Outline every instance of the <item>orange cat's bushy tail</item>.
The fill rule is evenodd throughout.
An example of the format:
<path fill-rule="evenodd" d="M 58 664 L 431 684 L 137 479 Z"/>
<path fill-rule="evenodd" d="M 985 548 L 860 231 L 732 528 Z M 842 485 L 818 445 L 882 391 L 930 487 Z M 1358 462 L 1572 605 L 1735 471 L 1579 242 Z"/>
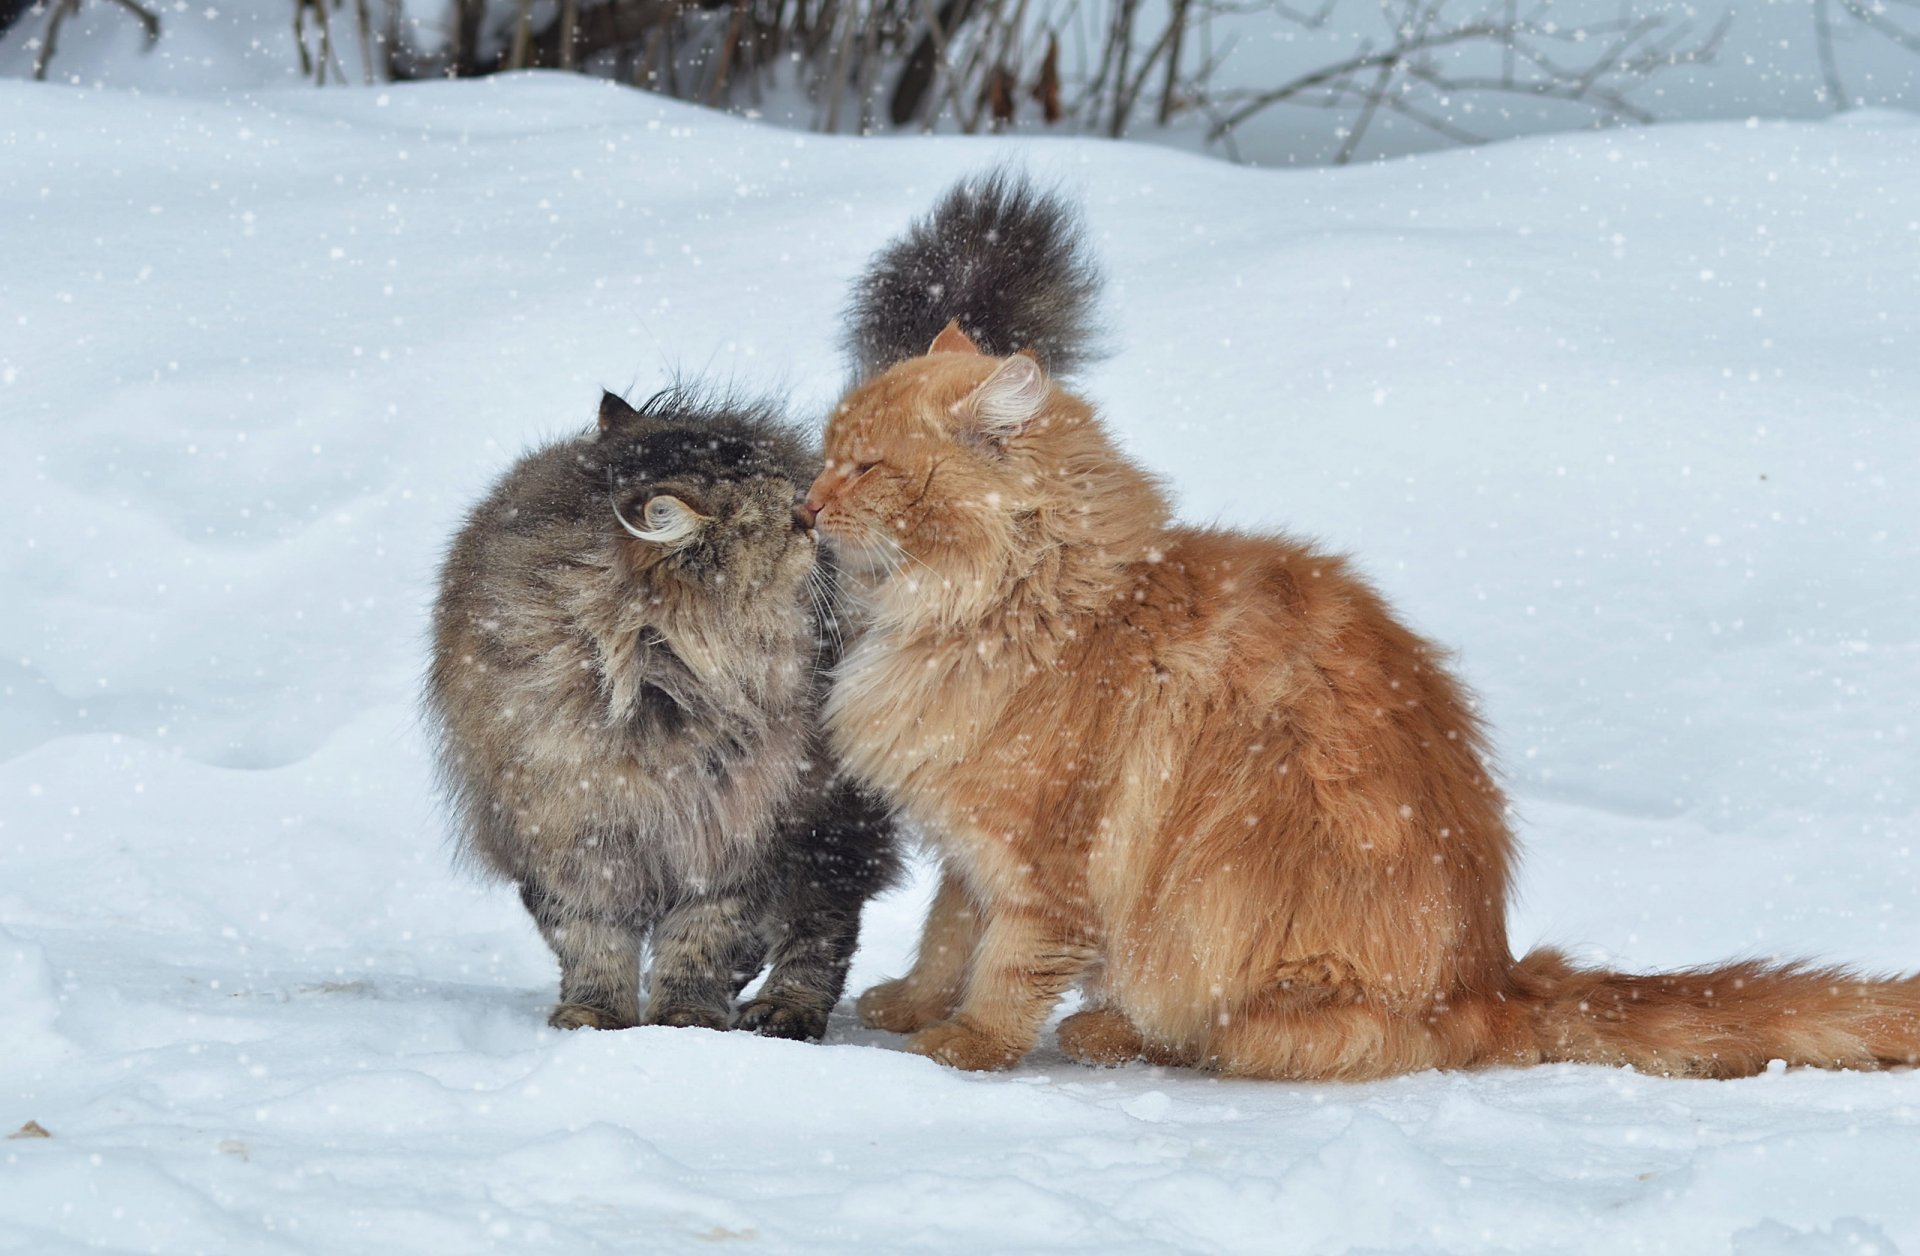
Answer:
<path fill-rule="evenodd" d="M 1629 1065 L 1639 1071 L 1676 1076 L 1735 1077 L 1759 1073 L 1775 1058 L 1792 1065 L 1870 1070 L 1920 1063 L 1920 976 L 1891 979 L 1868 978 L 1849 970 L 1801 963 L 1767 964 L 1753 960 L 1647 976 L 1575 969 L 1558 952 L 1543 950 L 1528 954 L 1512 971 L 1514 991 L 1530 1013 L 1542 1061 Z"/>

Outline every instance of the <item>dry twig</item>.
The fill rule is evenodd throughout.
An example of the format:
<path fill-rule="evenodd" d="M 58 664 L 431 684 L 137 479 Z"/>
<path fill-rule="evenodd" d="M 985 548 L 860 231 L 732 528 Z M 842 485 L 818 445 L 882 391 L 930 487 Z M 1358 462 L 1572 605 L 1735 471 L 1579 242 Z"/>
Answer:
<path fill-rule="evenodd" d="M 1363 43 L 1352 55 L 1265 89 L 1218 92 L 1211 96 L 1209 140 L 1224 141 L 1238 128 L 1275 104 L 1297 105 L 1351 112 L 1351 121 L 1341 126 L 1336 165 L 1352 159 L 1382 112 L 1396 115 L 1454 143 L 1475 143 L 1485 139 L 1450 115 L 1449 106 L 1461 96 L 1506 95 L 1558 102 L 1581 108 L 1597 123 L 1646 122 L 1653 116 L 1631 98 L 1633 89 L 1666 69 L 1712 60 L 1729 26 L 1727 17 L 1697 37 L 1689 25 L 1657 17 L 1630 15 L 1568 29 L 1544 18 L 1544 5 L 1523 16 L 1514 0 L 1480 8 L 1468 19 L 1451 18 L 1449 0 L 1406 0 L 1392 17 L 1391 39 L 1379 47 Z M 1477 53 L 1497 54 L 1497 73 L 1472 73 L 1459 68 Z"/>
<path fill-rule="evenodd" d="M 37 47 L 32 68 L 32 76 L 37 81 L 45 81 L 48 67 L 57 48 L 59 32 L 62 24 L 80 8 L 80 0 L 55 0 L 48 17 L 48 21 Z M 158 40 L 161 28 L 159 16 L 135 0 L 113 0 L 117 4 L 141 23 L 144 35 L 144 47 L 150 49 Z"/>

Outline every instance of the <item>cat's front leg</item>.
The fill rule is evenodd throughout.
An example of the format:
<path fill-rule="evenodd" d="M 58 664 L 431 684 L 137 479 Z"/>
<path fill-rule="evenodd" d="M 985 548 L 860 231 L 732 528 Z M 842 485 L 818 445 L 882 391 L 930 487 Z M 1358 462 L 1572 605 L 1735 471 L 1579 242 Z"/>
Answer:
<path fill-rule="evenodd" d="M 650 998 L 644 1024 L 725 1029 L 730 1027 L 733 996 L 758 969 L 765 949 L 758 929 L 760 913 L 746 895 L 716 894 L 691 897 L 671 907 L 654 928 Z"/>
<path fill-rule="evenodd" d="M 953 1067 L 981 1071 L 1011 1068 L 1034 1044 L 1040 1027 L 1061 995 L 1077 981 L 1096 957 L 1096 949 L 1085 931 L 1051 911 L 1023 906 L 1001 906 L 988 912 L 975 952 L 973 968 L 960 1009 L 951 1019 L 919 1031 L 907 1042 L 907 1049 Z"/>
<path fill-rule="evenodd" d="M 857 904 L 852 911 L 824 912 L 809 919 L 789 921 L 770 953 L 770 973 L 760 992 L 740 1008 L 737 1026 L 769 1037 L 814 1040 L 824 1037 L 830 1012 L 839 999 L 858 939 L 859 921 Z"/>
<path fill-rule="evenodd" d="M 980 908 L 959 874 L 949 864 L 943 865 L 941 879 L 923 929 L 915 961 L 907 975 L 878 984 L 862 994 L 856 1004 L 861 1021 L 869 1027 L 908 1034 L 944 1020 L 952 1014 L 967 986 L 980 929 Z"/>
<path fill-rule="evenodd" d="M 785 854 L 782 882 L 767 925 L 773 941 L 768 978 L 756 996 L 741 1007 L 736 1025 L 764 1036 L 818 1040 L 825 1034 L 829 1014 L 842 994 L 859 935 L 860 916 L 866 901 L 891 882 L 899 869 L 893 818 L 874 798 L 845 778 L 828 782 L 812 809 L 781 833 L 780 848 Z"/>
<path fill-rule="evenodd" d="M 521 899 L 561 964 L 560 999 L 549 1015 L 549 1024 L 560 1029 L 620 1029 L 639 1024 L 639 958 L 641 935 L 630 923 L 610 919 L 572 905 L 530 880 L 521 886 Z"/>

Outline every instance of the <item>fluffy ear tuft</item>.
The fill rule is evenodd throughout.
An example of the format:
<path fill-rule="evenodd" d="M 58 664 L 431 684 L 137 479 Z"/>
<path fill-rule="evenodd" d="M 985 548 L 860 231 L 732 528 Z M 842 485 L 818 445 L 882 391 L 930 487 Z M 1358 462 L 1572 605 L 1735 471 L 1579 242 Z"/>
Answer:
<path fill-rule="evenodd" d="M 963 353 L 979 355 L 981 351 L 959 326 L 958 319 L 953 319 L 947 324 L 931 343 L 927 351 L 929 355 L 943 353 Z"/>
<path fill-rule="evenodd" d="M 638 417 L 638 413 L 625 400 L 609 391 L 604 391 L 598 414 L 598 428 L 603 433 L 623 422 Z"/>
<path fill-rule="evenodd" d="M 954 408 L 957 415 L 970 419 L 977 433 L 995 445 L 1002 445 L 1022 432 L 1037 416 L 1047 397 L 1048 382 L 1038 362 L 1027 354 L 1019 354 L 1005 360 L 994 373 Z"/>
<path fill-rule="evenodd" d="M 673 496 L 662 494 L 649 499 L 643 510 L 644 528 L 636 526 L 623 515 L 616 504 L 613 511 L 624 531 L 639 539 L 668 547 L 678 546 L 698 533 L 705 519 L 688 504 Z"/>

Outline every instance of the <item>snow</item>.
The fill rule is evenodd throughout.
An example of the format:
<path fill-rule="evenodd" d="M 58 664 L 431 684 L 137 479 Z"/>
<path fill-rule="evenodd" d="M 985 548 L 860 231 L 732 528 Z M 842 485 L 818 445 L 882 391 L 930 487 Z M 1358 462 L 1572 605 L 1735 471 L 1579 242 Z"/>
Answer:
<path fill-rule="evenodd" d="M 1724 15 L 1731 21 L 1705 63 L 1664 66 L 1645 80 L 1619 80 L 1635 106 L 1657 121 L 1826 116 L 1834 107 L 1819 46 L 1814 0 L 1548 0 L 1518 9 L 1564 31 L 1594 29 L 1593 39 L 1545 45 L 1554 60 L 1585 66 L 1624 12 L 1656 23 L 1678 50 L 1696 48 Z M 161 34 L 149 50 L 138 22 L 115 3 L 87 0 L 63 22 L 47 74 L 54 83 L 202 95 L 304 83 L 290 0 L 158 5 Z M 1192 72 L 1202 59 L 1221 59 L 1210 85 L 1216 93 L 1267 89 L 1386 43 L 1401 20 L 1398 6 L 1369 0 L 1283 6 L 1299 14 L 1327 10 L 1325 22 L 1285 20 L 1276 6 L 1225 6 L 1192 32 L 1186 66 Z M 1851 105 L 1920 108 L 1920 56 L 1874 28 L 1914 28 L 1913 19 L 1884 5 L 1839 5 L 1825 0 L 1831 22 L 1834 65 Z M 1415 92 L 1419 106 L 1467 134 L 1493 139 L 1591 126 L 1601 117 L 1589 106 L 1516 93 L 1464 92 L 1451 95 Z M 1233 150 L 1258 165 L 1331 163 L 1361 110 L 1285 104 L 1260 113 L 1236 129 Z M 778 75 L 736 106 L 799 129 L 811 129 L 823 115 L 796 71 Z M 1370 120 L 1359 157 L 1400 156 L 1447 146 L 1453 141 L 1383 109 Z M 1061 29 L 1068 88 L 1094 72 L 1100 40 L 1088 40 L 1087 15 L 1039 5 L 1034 20 Z M 0 77 L 28 77 L 47 26 L 46 16 L 29 14 L 0 34 Z M 441 52 L 449 35 L 448 0 L 398 0 L 409 45 Z M 1208 149 L 1208 111 L 1188 109 L 1166 128 L 1150 124 L 1146 108 L 1128 138 L 1190 150 Z M 360 90 L 366 74 L 350 7 L 334 17 L 335 58 L 328 88 Z M 1498 57 L 1482 46 L 1439 57 L 1439 64 L 1466 76 L 1498 75 Z M 1137 0 L 1144 56 L 1165 10 L 1156 0 Z M 1452 22 L 1474 15 L 1472 0 L 1451 0 L 1442 12 Z M 504 30 L 510 5 L 495 0 L 496 30 Z M 317 59 L 320 38 L 308 23 L 307 56 Z M 1022 127 L 1047 133 L 1035 114 L 1021 114 Z M 851 128 L 857 111 L 849 104 L 841 124 Z M 387 5 L 374 5 L 377 27 Z M 950 115 L 939 126 L 956 129 Z"/>
<path fill-rule="evenodd" d="M 967 1249 L 971 1250 L 1878 1253 L 1920 1247 L 1920 1076 L 1778 1072 L 1735 1083 L 1679 1082 L 1572 1065 L 1346 1086 L 1234 1082 L 1140 1066 L 1102 1073 L 1066 1063 L 1049 1041 L 1010 1075 L 948 1073 L 839 1013 L 824 1047 L 667 1029 L 562 1035 L 543 1026 L 554 967 L 511 892 L 454 870 L 414 708 L 434 565 L 464 505 L 525 445 L 589 422 L 601 385 L 645 394 L 673 369 L 791 392 L 796 413 L 818 418 L 838 389 L 837 308 L 864 258 L 953 178 L 1007 154 L 1079 191 L 1110 273 L 1113 357 L 1085 381 L 1136 453 L 1166 473 L 1188 517 L 1300 530 L 1350 553 L 1484 694 L 1529 850 L 1513 934 L 1641 969 L 1747 954 L 1813 954 L 1889 970 L 1920 966 L 1915 756 L 1920 570 L 1910 483 L 1920 463 L 1920 119 L 1870 112 L 1823 124 L 1716 124 L 1534 140 L 1343 171 L 1254 172 L 1154 148 L 1068 141 L 828 140 L 755 126 L 575 78 L 519 76 L 363 91 L 151 96 L 0 81 L 0 493 L 13 516 L 0 545 L 0 1134 L 37 1120 L 52 1137 L 0 1142 L 0 1250 L 226 1252 Z M 853 988 L 902 971 L 929 888 L 925 875 L 871 908 Z"/>

